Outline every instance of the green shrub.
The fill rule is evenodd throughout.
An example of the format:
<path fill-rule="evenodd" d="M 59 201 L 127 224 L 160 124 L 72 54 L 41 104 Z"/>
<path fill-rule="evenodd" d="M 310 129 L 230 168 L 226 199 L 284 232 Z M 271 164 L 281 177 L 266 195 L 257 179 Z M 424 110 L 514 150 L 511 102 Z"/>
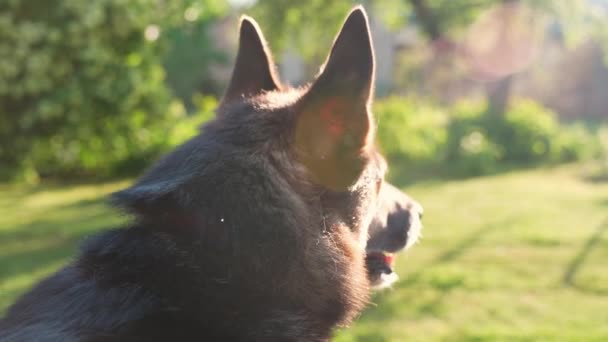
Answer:
<path fill-rule="evenodd" d="M 553 112 L 539 104 L 531 100 L 515 99 L 511 104 L 504 116 L 496 118 L 492 117 L 489 121 L 488 132 L 497 145 L 502 146 L 504 155 L 503 160 L 510 162 L 524 163 L 537 162 L 541 162 L 550 160 L 552 152 L 555 153 L 555 149 L 560 148 L 556 144 L 560 127 Z"/>
<path fill-rule="evenodd" d="M 190 19 L 189 23 L 167 30 L 164 34 L 170 45 L 164 59 L 163 65 L 166 72 L 166 82 L 171 89 L 173 94 L 182 101 L 189 112 L 197 107 L 193 97 L 198 93 L 212 94 L 220 97 L 224 84 L 218 80 L 217 73 L 211 69 L 227 63 L 229 59 L 225 52 L 219 49 L 213 41 L 213 27 L 229 5 L 223 0 L 192 1 L 192 6 L 186 10 L 184 15 Z"/>
<path fill-rule="evenodd" d="M 583 125 L 560 125 L 553 112 L 532 100 L 514 99 L 503 117 L 498 117 L 488 114 L 486 103 L 482 101 L 468 100 L 457 103 L 450 109 L 450 120 L 447 130 L 446 163 L 457 172 L 470 176 L 479 175 L 496 170 L 499 164 L 538 164 L 552 162 L 567 162 L 585 159 L 597 153 L 597 141 Z"/>
<path fill-rule="evenodd" d="M 482 131 L 474 131 L 462 137 L 459 144 L 458 157 L 453 163 L 449 163 L 446 167 L 452 167 L 459 175 L 468 176 L 473 176 L 487 174 L 496 170 L 501 153 L 499 148 L 491 141 L 490 141 Z"/>
<path fill-rule="evenodd" d="M 447 139 L 445 159 L 445 167 L 450 169 L 452 174 L 456 174 L 462 176 L 474 176 L 486 174 L 495 171 L 502 155 L 502 148 L 496 145 L 488 133 L 486 110 L 486 106 L 483 101 L 469 100 L 457 102 L 450 110 L 451 115 L 449 124 L 447 128 Z"/>
<path fill-rule="evenodd" d="M 115 175 L 132 175 L 150 166 L 150 164 L 162 154 L 171 150 L 171 149 L 197 134 L 202 124 L 214 117 L 216 108 L 218 103 L 214 97 L 208 96 L 194 95 L 193 102 L 197 109 L 196 112 L 186 115 L 183 107 L 180 102 L 175 102 L 171 105 L 170 110 L 174 119 L 171 123 L 167 123 L 166 127 L 162 130 L 155 130 L 146 135 L 149 140 L 147 146 L 149 146 L 145 153 L 129 155 L 128 157 L 111 164 L 110 174 Z"/>
<path fill-rule="evenodd" d="M 559 162 L 569 162 L 589 159 L 596 157 L 601 154 L 601 147 L 599 137 L 590 133 L 586 126 L 580 123 L 576 123 L 574 124 L 562 126 L 556 138 L 553 142 L 552 155 L 552 160 Z"/>
<path fill-rule="evenodd" d="M 411 98 L 402 99 L 397 97 L 392 97 L 375 102 L 374 112 L 378 122 L 378 140 L 383 151 L 389 158 L 407 162 L 428 162 L 441 160 L 446 138 L 446 131 L 447 117 L 444 111 L 437 107 Z"/>
<path fill-rule="evenodd" d="M 485 141 L 487 137 L 486 129 L 484 122 L 485 104 L 480 101 L 466 100 L 457 103 L 449 110 L 450 114 L 450 119 L 447 128 L 446 152 L 445 157 L 448 162 L 453 162 L 459 160 L 462 156 L 462 141 L 472 134 L 477 133 L 481 134 Z"/>
<path fill-rule="evenodd" d="M 478 100 L 464 100 L 453 105 L 447 111 L 431 104 L 412 98 L 391 97 L 377 101 L 374 108 L 378 123 L 378 137 L 382 150 L 393 163 L 407 172 L 424 173 L 432 168 L 446 170 L 453 176 L 477 176 L 497 171 L 501 166 L 512 165 L 533 165 L 554 162 L 567 162 L 581 160 L 597 154 L 599 149 L 597 139 L 582 125 L 560 125 L 552 111 L 530 100 L 514 99 L 503 117 L 498 117 L 488 114 L 486 102 Z"/>
<path fill-rule="evenodd" d="M 608 126 L 604 125 L 597 131 L 598 142 L 598 146 L 599 150 L 598 152 L 600 161 L 602 166 L 603 171 L 608 177 Z"/>
<path fill-rule="evenodd" d="M 195 95 L 193 99 L 194 105 L 198 108 L 196 112 L 181 120 L 174 125 L 167 135 L 164 136 L 165 142 L 164 149 L 167 150 L 180 144 L 197 134 L 201 126 L 215 116 L 215 110 L 218 104 L 216 97 Z"/>
<path fill-rule="evenodd" d="M 164 82 L 162 59 L 167 42 L 163 33 L 184 23 L 184 11 L 191 2 L 186 0 L 163 2 L 152 0 L 103 0 L 99 1 L 53 0 L 38 2 L 8 0 L 0 2 L 0 105 L 0 178 L 18 178 L 34 182 L 39 175 L 68 176 L 85 174 L 99 176 L 110 175 L 118 164 L 127 165 L 128 161 L 149 158 L 162 149 L 162 139 L 168 125 L 184 114 L 179 105 L 174 104 Z M 204 0 L 201 4 L 217 0 Z"/>

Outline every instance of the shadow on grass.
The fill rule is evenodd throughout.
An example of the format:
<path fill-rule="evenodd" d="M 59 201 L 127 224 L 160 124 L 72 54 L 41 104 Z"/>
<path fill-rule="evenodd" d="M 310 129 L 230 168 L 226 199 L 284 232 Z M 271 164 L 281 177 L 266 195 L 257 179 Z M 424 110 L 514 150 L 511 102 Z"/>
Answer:
<path fill-rule="evenodd" d="M 505 225 L 511 224 L 518 219 L 515 217 L 511 217 L 497 222 L 487 224 L 472 232 L 452 246 L 444 251 L 425 266 L 419 267 L 417 272 L 409 275 L 407 279 L 400 283 L 400 286 L 406 286 L 417 282 L 426 269 L 429 269 L 437 265 L 453 261 L 475 245 L 486 235 Z"/>
<path fill-rule="evenodd" d="M 503 220 L 487 224 L 470 233 L 450 247 L 446 249 L 436 257 L 424 265 L 418 265 L 417 270 L 398 282 L 395 288 L 398 290 L 411 287 L 423 280 L 424 276 L 428 270 L 432 270 L 434 267 L 454 261 L 476 245 L 487 235 L 503 226 L 512 222 L 518 218 L 510 217 Z M 428 286 L 436 291 L 422 301 L 416 300 L 416 314 L 425 316 L 430 315 L 434 316 L 440 313 L 442 309 L 442 303 L 451 291 L 462 285 L 462 279 L 454 278 L 433 282 Z M 387 298 L 383 292 L 377 294 L 374 299 L 382 309 L 378 310 L 366 310 L 362 316 L 365 320 L 381 322 L 389 319 L 394 316 L 402 305 L 411 305 L 413 301 L 405 300 L 403 298 L 397 299 L 391 295 L 392 290 L 387 290 Z M 418 296 L 415 290 L 410 291 L 395 291 L 399 293 L 407 293 L 414 298 Z"/>
<path fill-rule="evenodd" d="M 544 163 L 544 164 L 532 162 L 524 163 L 506 162 L 498 164 L 495 167 L 483 170 L 470 169 L 454 163 L 411 162 L 405 161 L 397 157 L 389 158 L 389 168 L 390 172 L 387 175 L 388 180 L 401 186 L 405 186 L 422 183 L 436 183 L 450 181 L 458 181 L 482 177 L 488 177 L 500 175 L 516 171 L 521 171 L 533 169 L 552 168 L 561 164 Z"/>
<path fill-rule="evenodd" d="M 586 292 L 605 294 L 608 294 L 608 290 L 599 290 L 587 288 L 576 283 L 575 279 L 577 274 L 584 264 L 590 254 L 597 246 L 601 240 L 602 236 L 608 229 L 608 218 L 598 225 L 592 234 L 576 255 L 568 265 L 562 278 L 563 284 L 581 291 Z"/>
<path fill-rule="evenodd" d="M 580 174 L 581 179 L 586 182 L 595 184 L 604 183 L 608 182 L 608 164 L 606 161 L 596 160 L 585 168 Z"/>
<path fill-rule="evenodd" d="M 584 180 L 591 183 L 604 183 L 608 182 L 608 172 L 604 174 L 594 174 L 583 177 Z"/>
<path fill-rule="evenodd" d="M 110 181 L 113 183 L 126 182 L 127 179 L 118 178 L 109 180 L 99 179 L 93 179 L 89 180 L 85 179 L 63 180 L 58 180 L 50 179 L 38 184 L 31 185 L 25 184 L 8 184 L 0 183 L 0 192 L 10 192 L 10 195 L 0 199 L 0 206 L 12 207 L 14 204 L 18 204 L 28 197 L 35 194 L 47 192 L 68 191 L 83 186 L 94 186 L 106 184 Z"/>
<path fill-rule="evenodd" d="M 0 279 L 8 279 L 26 274 L 32 273 L 39 269 L 45 268 L 49 265 L 61 260 L 66 259 L 75 253 L 78 238 L 75 237 L 58 241 L 39 249 L 33 251 L 29 250 L 21 252 L 16 252 L 10 253 L 0 256 Z"/>
<path fill-rule="evenodd" d="M 88 213 L 81 216 L 77 219 L 61 221 L 37 221 L 21 227 L 15 231 L 7 231 L 0 233 L 0 246 L 16 243 L 24 248 L 7 253 L 0 253 L 0 281 L 31 273 L 50 264 L 54 263 L 61 259 L 65 259 L 75 254 L 78 245 L 88 236 L 106 226 L 105 222 L 99 219 L 108 215 L 103 213 Z M 65 227 L 75 227 L 66 231 Z M 33 245 L 33 249 L 27 245 Z"/>
<path fill-rule="evenodd" d="M 109 209 L 105 204 L 105 196 L 92 199 L 87 199 L 67 204 L 58 205 L 43 211 L 35 213 L 35 217 L 40 217 L 29 222 L 19 224 L 0 230 L 0 284 L 9 282 L 13 279 L 21 278 L 28 279 L 48 267 L 69 259 L 76 253 L 78 246 L 84 238 L 106 227 L 110 227 L 116 223 L 118 214 Z M 4 290 L 19 292 L 26 289 L 19 284 L 18 288 Z M 6 292 L 4 292 L 2 301 L 12 300 Z M 28 286 L 30 281 L 24 281 L 23 286 Z"/>
<path fill-rule="evenodd" d="M 0 247 L 4 244 L 16 242 L 22 242 L 25 246 L 30 240 L 51 239 L 64 237 L 79 237 L 106 224 L 104 218 L 109 218 L 113 215 L 117 215 L 110 212 L 103 206 L 99 205 L 98 201 L 92 201 L 87 204 L 76 203 L 48 210 L 36 216 L 49 217 L 44 219 L 38 219 L 25 224 L 20 224 L 8 229 L 0 230 Z"/>

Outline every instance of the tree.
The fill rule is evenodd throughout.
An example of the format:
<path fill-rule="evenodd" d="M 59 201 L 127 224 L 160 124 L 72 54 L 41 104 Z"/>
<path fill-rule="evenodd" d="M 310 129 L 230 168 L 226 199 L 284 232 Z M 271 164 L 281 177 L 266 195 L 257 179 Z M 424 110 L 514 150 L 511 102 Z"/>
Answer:
<path fill-rule="evenodd" d="M 229 58 L 224 52 L 215 46 L 212 34 L 212 29 L 217 22 L 228 10 L 228 4 L 222 0 L 205 0 L 204 2 L 198 1 L 185 9 L 184 14 L 185 23 L 165 30 L 164 37 L 167 41 L 168 50 L 163 59 L 163 65 L 166 72 L 166 81 L 175 96 L 191 111 L 196 109 L 192 97 L 199 93 L 221 96 L 223 84 L 217 80 L 217 76 L 210 69 L 216 66 L 227 64 Z"/>
<path fill-rule="evenodd" d="M 58 0 L 36 1 L 5 0 L 0 3 L 0 177 L 7 178 L 21 175 L 27 178 L 35 178 L 37 174 L 52 175 L 88 172 L 107 173 L 117 163 L 130 158 L 147 154 L 156 148 L 168 123 L 174 121 L 175 111 L 169 110 L 171 95 L 164 83 L 164 73 L 161 62 L 167 46 L 163 32 L 183 23 L 185 11 L 194 1 L 117 0 L 82 1 L 78 0 Z M 203 5 L 212 1 L 196 1 Z"/>
<path fill-rule="evenodd" d="M 577 42 L 593 33 L 608 32 L 605 7 L 602 15 L 598 17 L 598 11 L 588 5 L 594 1 L 583 0 L 563 1 L 541 0 L 481 0 L 477 1 L 465 0 L 408 0 L 420 27 L 431 42 L 441 42 L 444 47 L 446 40 L 451 42 L 447 45 L 459 50 L 459 54 L 471 55 L 470 46 L 460 44 L 448 33 L 471 24 L 473 19 L 478 17 L 480 11 L 490 11 L 488 19 L 492 22 L 483 29 L 494 31 L 492 50 L 495 58 L 505 64 L 512 63 L 511 68 L 507 65 L 498 66 L 499 71 L 491 75 L 486 75 L 486 86 L 489 114 L 500 117 L 504 114 L 509 103 L 511 87 L 514 75 L 521 69 L 521 61 L 513 60 L 519 58 L 532 58 L 531 51 L 524 51 L 528 54 L 521 57 L 522 49 L 530 49 L 534 43 L 528 40 L 534 39 L 534 27 L 549 17 L 563 27 L 563 31 L 568 33 L 567 38 L 571 44 Z M 481 55 L 477 58 L 489 57 Z"/>
<path fill-rule="evenodd" d="M 311 60 L 318 60 L 325 57 L 327 49 L 331 46 L 331 41 L 341 22 L 354 4 L 354 1 L 334 1 L 318 0 L 302 1 L 280 0 L 270 0 L 266 1 L 258 1 L 252 9 L 252 13 L 263 26 L 262 28 L 266 36 L 270 37 L 274 51 L 278 52 L 291 47 L 299 49 L 304 58 Z"/>
<path fill-rule="evenodd" d="M 591 33 L 604 33 L 603 39 L 608 42 L 608 24 L 605 7 L 603 13 L 590 5 L 601 6 L 598 1 L 586 0 L 556 1 L 552 0 L 368 0 L 363 3 L 371 15 L 395 28 L 408 24 L 417 25 L 429 43 L 437 49 L 437 54 L 454 54 L 469 59 L 472 53 L 477 53 L 478 65 L 470 65 L 471 71 L 484 80 L 490 112 L 498 116 L 503 114 L 509 102 L 511 85 L 515 73 L 522 69 L 523 62 L 517 61 L 510 66 L 509 55 L 516 49 L 524 49 L 528 47 L 512 45 L 514 40 L 521 39 L 535 39 L 536 30 L 549 20 L 557 22 L 567 34 L 565 39 L 572 44 L 580 41 Z M 330 2 L 318 0 L 307 2 L 298 2 L 282 0 L 259 1 L 254 10 L 265 24 L 264 28 L 277 51 L 296 41 L 296 46 L 303 46 L 304 56 L 310 59 L 319 59 L 332 36 L 328 32 L 330 27 L 336 27 L 350 7 L 354 5 L 353 1 Z M 491 31 L 495 51 L 475 52 L 475 41 L 467 42 L 463 32 L 480 19 L 485 12 L 486 25 L 479 30 Z M 503 65 L 494 65 L 491 71 L 487 62 L 497 56 Z"/>

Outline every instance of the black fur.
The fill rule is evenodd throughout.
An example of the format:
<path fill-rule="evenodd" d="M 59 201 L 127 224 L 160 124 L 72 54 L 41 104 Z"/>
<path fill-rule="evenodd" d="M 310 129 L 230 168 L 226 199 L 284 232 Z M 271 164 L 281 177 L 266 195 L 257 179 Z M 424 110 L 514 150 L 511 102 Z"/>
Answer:
<path fill-rule="evenodd" d="M 320 341 L 329 339 L 334 328 L 348 324 L 366 305 L 370 285 L 365 264 L 365 246 L 374 214 L 388 215 L 378 197 L 386 166 L 373 146 L 373 121 L 369 110 L 373 81 L 373 54 L 365 15 L 361 7 L 352 11 L 337 39 L 324 71 L 311 86 L 297 90 L 285 90 L 278 82 L 263 38 L 251 18 L 242 22 L 241 46 L 231 85 L 214 120 L 206 125 L 201 133 L 165 157 L 132 186 L 113 195 L 113 203 L 133 217 L 130 225 L 101 233 L 85 242 L 75 261 L 37 285 L 13 305 L 0 323 L 0 341 L 293 341 Z M 397 229 L 406 230 L 407 222 L 394 222 Z M 251 67 L 258 67 L 253 74 L 248 74 Z"/>

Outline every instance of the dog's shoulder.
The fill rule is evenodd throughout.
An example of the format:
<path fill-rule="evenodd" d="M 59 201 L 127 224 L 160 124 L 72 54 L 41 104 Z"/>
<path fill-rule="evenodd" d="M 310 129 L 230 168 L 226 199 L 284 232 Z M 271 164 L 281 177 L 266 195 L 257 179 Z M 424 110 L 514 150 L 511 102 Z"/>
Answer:
<path fill-rule="evenodd" d="M 141 262 L 154 254 L 166 249 L 153 248 L 154 243 L 142 238 L 133 239 L 132 232 L 128 229 L 119 229 L 99 234 L 84 243 L 80 256 L 67 266 L 39 283 L 14 304 L 0 323 L 0 341 L 44 340 L 55 341 L 87 340 L 99 334 L 105 334 L 109 331 L 118 331 L 130 323 L 144 318 L 150 313 L 160 309 L 163 304 L 160 296 L 144 285 L 143 274 L 156 271 L 145 266 L 153 264 L 153 260 Z M 113 336 L 105 335 L 109 339 Z"/>

